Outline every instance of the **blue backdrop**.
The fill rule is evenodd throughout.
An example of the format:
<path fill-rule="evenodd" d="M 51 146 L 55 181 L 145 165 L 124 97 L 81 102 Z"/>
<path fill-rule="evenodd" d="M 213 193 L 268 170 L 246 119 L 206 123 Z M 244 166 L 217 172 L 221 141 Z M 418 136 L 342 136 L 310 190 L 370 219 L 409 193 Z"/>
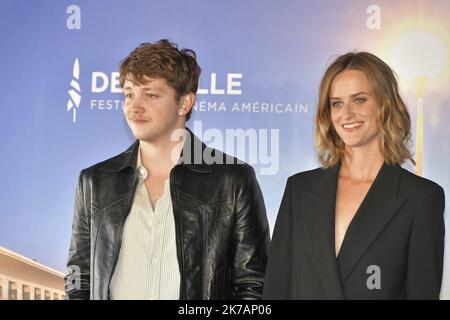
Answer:
<path fill-rule="evenodd" d="M 319 81 L 326 67 L 335 56 L 353 50 L 367 50 L 381 57 L 397 71 L 403 96 L 408 105 L 413 123 L 413 151 L 415 146 L 417 100 L 423 98 L 423 175 L 444 187 L 448 198 L 450 194 L 450 125 L 449 59 L 450 1 L 421 1 L 365 1 L 272 1 L 268 0 L 226 1 L 187 1 L 177 0 L 155 1 L 49 1 L 1 0 L 0 39 L 0 69 L 3 73 L 0 79 L 3 95 L 0 133 L 2 154 L 0 161 L 3 174 L 0 193 L 0 245 L 11 249 L 64 272 L 71 232 L 75 186 L 80 169 L 120 153 L 134 141 L 123 117 L 122 100 L 117 76 L 118 62 L 140 43 L 166 38 L 197 52 L 202 75 L 196 106 L 188 126 L 206 142 L 238 156 L 255 167 L 264 194 L 270 223 L 273 227 L 287 177 L 297 172 L 318 167 L 313 144 L 314 117 Z M 447 251 L 442 298 L 450 298 L 450 256 Z M 246 145 L 231 145 L 235 135 L 247 135 Z M 415 79 L 426 78 L 424 94 L 416 90 Z M 412 165 L 406 165 L 407 170 L 416 171 Z"/>

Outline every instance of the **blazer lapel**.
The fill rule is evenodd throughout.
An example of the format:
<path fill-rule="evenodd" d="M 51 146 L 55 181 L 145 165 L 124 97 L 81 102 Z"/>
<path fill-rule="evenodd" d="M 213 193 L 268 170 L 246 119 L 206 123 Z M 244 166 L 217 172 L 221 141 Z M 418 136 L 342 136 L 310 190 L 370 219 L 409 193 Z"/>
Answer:
<path fill-rule="evenodd" d="M 304 230 L 307 237 L 308 245 L 311 249 L 311 254 L 316 268 L 324 286 L 328 294 L 331 299 L 343 299 L 343 291 L 337 264 L 335 250 L 335 240 L 334 236 L 335 232 L 335 206 L 337 183 L 340 165 L 324 170 L 316 186 L 313 186 L 312 192 L 302 192 L 301 196 L 302 210 L 305 219 Z"/>
<path fill-rule="evenodd" d="M 400 165 L 390 165 L 384 163 L 371 187 L 350 224 L 348 228 L 338 256 L 338 264 L 341 276 L 342 282 L 346 280 L 357 263 L 364 253 L 395 216 L 405 202 L 406 198 L 401 198 L 397 197 L 397 192 L 401 171 Z"/>

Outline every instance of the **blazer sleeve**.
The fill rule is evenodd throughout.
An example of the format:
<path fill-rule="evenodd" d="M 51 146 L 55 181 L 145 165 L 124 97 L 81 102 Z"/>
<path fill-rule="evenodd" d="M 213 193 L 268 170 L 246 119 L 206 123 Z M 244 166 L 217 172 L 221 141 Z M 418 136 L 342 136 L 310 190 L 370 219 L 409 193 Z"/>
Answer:
<path fill-rule="evenodd" d="M 284 300 L 291 299 L 291 283 L 292 247 L 292 220 L 291 191 L 291 177 L 287 182 L 282 200 L 277 217 L 272 237 L 272 241 L 270 246 L 268 262 L 265 279 L 264 292 L 264 299 L 275 300 Z"/>
<path fill-rule="evenodd" d="M 424 200 L 417 210 L 410 237 L 407 272 L 406 295 L 407 299 L 439 299 L 443 269 L 444 241 L 445 227 L 443 214 L 445 207 L 445 196 L 443 190 L 439 185 L 430 191 L 424 198 Z"/>
<path fill-rule="evenodd" d="M 270 238 L 270 233 L 268 224 L 263 196 L 252 167 L 246 166 L 247 169 L 245 173 L 246 178 L 237 197 L 235 216 L 235 221 L 233 232 L 234 256 L 232 270 L 232 287 L 233 299 L 262 299 L 264 277 Z"/>
<path fill-rule="evenodd" d="M 70 244 L 69 255 L 67 263 L 67 269 L 68 273 L 65 277 L 65 286 L 66 298 L 69 300 L 78 299 L 90 299 L 90 219 L 85 201 L 85 191 L 83 173 L 81 171 L 76 191 L 74 218 L 72 228 L 72 235 Z"/>

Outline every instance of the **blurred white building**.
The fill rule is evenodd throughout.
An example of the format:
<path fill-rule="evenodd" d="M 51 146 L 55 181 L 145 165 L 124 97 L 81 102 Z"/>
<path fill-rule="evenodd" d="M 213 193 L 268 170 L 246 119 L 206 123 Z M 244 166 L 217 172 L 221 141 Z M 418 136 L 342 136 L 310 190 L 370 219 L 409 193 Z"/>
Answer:
<path fill-rule="evenodd" d="M 0 247 L 0 300 L 61 300 L 65 299 L 64 286 L 64 274 L 58 271 L 2 247 Z"/>

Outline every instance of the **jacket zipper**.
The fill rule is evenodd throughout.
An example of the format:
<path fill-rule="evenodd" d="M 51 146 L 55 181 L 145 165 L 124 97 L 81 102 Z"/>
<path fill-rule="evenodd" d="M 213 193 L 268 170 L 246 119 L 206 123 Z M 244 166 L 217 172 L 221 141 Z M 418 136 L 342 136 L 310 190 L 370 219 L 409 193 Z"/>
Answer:
<path fill-rule="evenodd" d="M 205 277 L 207 261 L 206 257 L 207 253 L 207 234 L 208 236 L 207 213 L 209 213 L 205 210 L 203 210 L 202 215 L 202 224 L 203 224 L 202 228 L 203 233 L 202 242 L 203 242 L 202 247 L 202 255 L 203 253 L 202 262 L 203 260 L 202 267 L 202 290 L 201 295 L 202 293 L 201 299 L 210 299 L 211 297 L 212 296 L 207 297 L 203 296 L 205 295 Z"/>
<path fill-rule="evenodd" d="M 178 206 L 177 195 L 173 191 L 175 179 L 175 175 L 176 165 L 172 170 L 170 176 L 170 189 L 173 207 L 173 211 L 176 228 L 177 251 L 177 255 L 180 260 L 179 263 L 181 279 L 180 296 L 180 300 L 184 300 L 187 299 L 186 292 L 186 277 L 184 273 L 184 255 L 182 242 L 182 238 L 181 236 L 183 231 L 180 214 L 179 215 Z"/>

